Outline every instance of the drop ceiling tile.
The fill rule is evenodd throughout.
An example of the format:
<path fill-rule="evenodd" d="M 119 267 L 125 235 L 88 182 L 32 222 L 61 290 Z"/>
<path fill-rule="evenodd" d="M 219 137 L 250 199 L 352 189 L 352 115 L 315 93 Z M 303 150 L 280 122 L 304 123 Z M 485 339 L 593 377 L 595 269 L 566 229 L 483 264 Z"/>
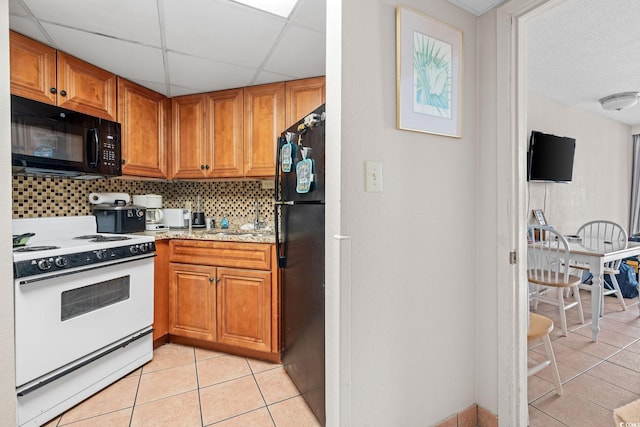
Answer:
<path fill-rule="evenodd" d="M 263 70 L 255 79 L 252 84 L 257 85 L 284 81 L 297 79 L 296 76 L 274 73 L 267 71 Z"/>
<path fill-rule="evenodd" d="M 156 0 L 111 0 L 107 1 L 93 0 L 80 1 L 76 0 L 23 0 L 37 18 L 43 21 L 80 29 L 90 32 L 107 35 L 152 46 L 160 47 L 161 43 Z"/>
<path fill-rule="evenodd" d="M 292 18 L 296 24 L 324 33 L 326 26 L 326 0 L 300 0 Z"/>
<path fill-rule="evenodd" d="M 10 28 L 15 31 L 26 36 L 51 46 L 52 43 L 36 24 L 36 23 L 29 18 L 27 18 L 11 15 L 10 18 Z"/>
<path fill-rule="evenodd" d="M 326 43 L 324 34 L 295 25 L 291 25 L 285 34 L 265 65 L 264 70 L 271 72 L 296 76 L 298 78 L 325 75 L 325 47 Z M 304 52 L 304 57 L 299 53 Z"/>
<path fill-rule="evenodd" d="M 149 89 L 156 92 L 163 94 L 166 96 L 168 95 L 167 86 L 165 83 L 154 82 L 150 82 L 146 80 L 140 79 L 130 79 L 131 81 Z"/>
<path fill-rule="evenodd" d="M 64 51 L 85 61 L 116 74 L 131 79 L 144 79 L 149 81 L 164 82 L 164 68 L 161 49 L 141 45 L 77 30 L 50 24 L 42 24 L 46 31 L 54 40 L 57 46 L 64 46 Z"/>
<path fill-rule="evenodd" d="M 9 13 L 15 15 L 17 15 L 28 16 L 28 13 L 21 2 L 17 0 L 9 0 Z"/>
<path fill-rule="evenodd" d="M 187 0 L 163 2 L 167 48 L 173 51 L 245 66 L 258 66 L 263 61 L 286 22 L 283 18 L 279 17 L 244 6 L 222 1 Z"/>
<path fill-rule="evenodd" d="M 213 91 L 250 85 L 256 71 L 255 69 L 233 65 L 201 58 L 180 54 L 173 52 L 169 52 L 168 59 L 170 78 L 170 84 L 195 89 L 199 92 Z"/>

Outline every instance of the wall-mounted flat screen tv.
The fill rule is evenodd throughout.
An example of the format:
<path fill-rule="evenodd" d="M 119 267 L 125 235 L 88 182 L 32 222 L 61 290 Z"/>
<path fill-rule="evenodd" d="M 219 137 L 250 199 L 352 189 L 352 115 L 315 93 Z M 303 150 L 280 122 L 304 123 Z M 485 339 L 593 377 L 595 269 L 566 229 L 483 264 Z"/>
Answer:
<path fill-rule="evenodd" d="M 530 141 L 528 156 L 528 181 L 535 181 L 558 182 L 571 182 L 573 167 L 575 148 L 575 139 L 568 137 L 561 137 L 536 131 L 532 131 Z"/>

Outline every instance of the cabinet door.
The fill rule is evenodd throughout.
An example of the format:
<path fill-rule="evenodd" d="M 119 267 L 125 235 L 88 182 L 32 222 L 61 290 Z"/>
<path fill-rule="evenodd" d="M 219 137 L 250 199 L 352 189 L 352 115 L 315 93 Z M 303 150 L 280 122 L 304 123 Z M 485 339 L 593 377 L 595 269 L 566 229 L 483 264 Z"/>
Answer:
<path fill-rule="evenodd" d="M 262 351 L 271 351 L 271 273 L 266 271 L 260 271 L 225 268 L 218 268 L 217 273 L 218 286 L 217 309 L 217 342 Z"/>
<path fill-rule="evenodd" d="M 325 102 L 325 77 L 317 77 L 315 78 L 303 79 L 285 82 L 286 100 L 286 123 L 285 128 L 288 128 L 309 113 L 317 108 Z"/>
<path fill-rule="evenodd" d="M 172 98 L 172 113 L 173 117 L 172 124 L 172 178 L 201 178 L 206 177 L 210 167 L 206 162 L 207 153 L 205 144 L 204 113 L 205 104 L 203 95 L 198 94 Z"/>
<path fill-rule="evenodd" d="M 272 177 L 275 173 L 275 156 L 277 145 L 277 137 L 284 129 L 284 82 L 248 87 L 244 88 L 245 111 L 244 130 L 244 176 L 249 177 Z"/>
<path fill-rule="evenodd" d="M 235 89 L 210 93 L 205 96 L 207 124 L 206 129 L 206 139 L 209 152 L 210 165 L 209 176 L 214 178 L 243 177 L 243 89 Z"/>
<path fill-rule="evenodd" d="M 123 174 L 137 176 L 163 178 L 167 178 L 167 98 L 163 95 L 155 92 L 122 78 L 118 78 L 118 119 L 122 127 Z"/>
<path fill-rule="evenodd" d="M 215 340 L 215 297 L 216 293 L 215 278 L 216 271 L 214 267 L 183 264 L 170 263 L 169 270 L 169 334 L 198 339 L 209 340 Z"/>
<path fill-rule="evenodd" d="M 64 53 L 57 52 L 57 83 L 58 105 L 65 108 L 114 121 L 117 121 L 116 108 L 117 103 L 116 92 L 116 75 Z"/>
<path fill-rule="evenodd" d="M 11 31 L 10 36 L 10 71 L 11 93 L 20 96 L 42 102 L 55 105 L 56 101 L 56 50 L 50 47 Z"/>

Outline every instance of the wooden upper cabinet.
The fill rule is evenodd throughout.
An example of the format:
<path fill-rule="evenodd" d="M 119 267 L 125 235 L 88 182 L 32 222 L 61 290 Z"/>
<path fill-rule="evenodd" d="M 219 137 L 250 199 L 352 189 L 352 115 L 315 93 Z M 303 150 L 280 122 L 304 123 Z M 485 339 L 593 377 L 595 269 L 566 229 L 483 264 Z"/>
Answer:
<path fill-rule="evenodd" d="M 275 158 L 278 136 L 285 129 L 284 110 L 285 86 L 284 82 L 253 86 L 244 88 L 245 117 L 244 122 L 244 176 L 249 177 L 273 177 L 275 172 Z"/>
<path fill-rule="evenodd" d="M 203 94 L 172 97 L 172 143 L 171 174 L 172 178 L 206 178 L 208 173 L 207 152 L 205 137 L 205 112 L 205 99 Z"/>
<path fill-rule="evenodd" d="M 58 105 L 65 108 L 114 121 L 117 121 L 116 108 L 117 103 L 116 92 L 117 83 L 115 75 L 95 66 L 58 51 L 57 58 L 57 73 Z"/>
<path fill-rule="evenodd" d="M 55 105 L 57 100 L 56 91 L 56 50 L 10 30 L 10 71 L 11 93 L 20 96 L 42 102 Z"/>
<path fill-rule="evenodd" d="M 287 128 L 303 118 L 309 113 L 325 103 L 325 76 L 312 78 L 303 79 L 285 82 L 286 100 L 286 121 L 285 128 Z"/>
<path fill-rule="evenodd" d="M 56 105 L 76 111 L 115 121 L 116 117 L 116 76 L 102 69 L 16 33 L 10 32 L 10 38 L 11 92 L 16 95 L 43 102 Z"/>
<path fill-rule="evenodd" d="M 122 78 L 118 78 L 118 120 L 121 124 L 123 167 L 123 174 L 128 175 L 161 178 L 167 178 L 167 148 L 168 99 L 163 95 L 155 92 Z"/>
<path fill-rule="evenodd" d="M 206 134 L 206 144 L 208 151 L 207 157 L 210 168 L 207 173 L 209 177 L 218 178 L 243 177 L 243 89 L 239 88 L 205 94 L 206 106 L 205 115 L 207 119 Z"/>

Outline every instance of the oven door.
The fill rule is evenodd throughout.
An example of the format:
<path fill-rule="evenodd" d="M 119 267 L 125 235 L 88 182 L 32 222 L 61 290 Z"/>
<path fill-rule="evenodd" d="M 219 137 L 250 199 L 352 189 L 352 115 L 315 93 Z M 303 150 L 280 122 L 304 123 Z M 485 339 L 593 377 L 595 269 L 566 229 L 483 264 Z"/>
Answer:
<path fill-rule="evenodd" d="M 15 283 L 15 333 L 16 383 L 17 387 L 62 367 L 153 324 L 153 294 L 154 254 L 105 266 L 102 265 L 77 272 L 54 275 L 45 278 L 17 279 Z"/>

